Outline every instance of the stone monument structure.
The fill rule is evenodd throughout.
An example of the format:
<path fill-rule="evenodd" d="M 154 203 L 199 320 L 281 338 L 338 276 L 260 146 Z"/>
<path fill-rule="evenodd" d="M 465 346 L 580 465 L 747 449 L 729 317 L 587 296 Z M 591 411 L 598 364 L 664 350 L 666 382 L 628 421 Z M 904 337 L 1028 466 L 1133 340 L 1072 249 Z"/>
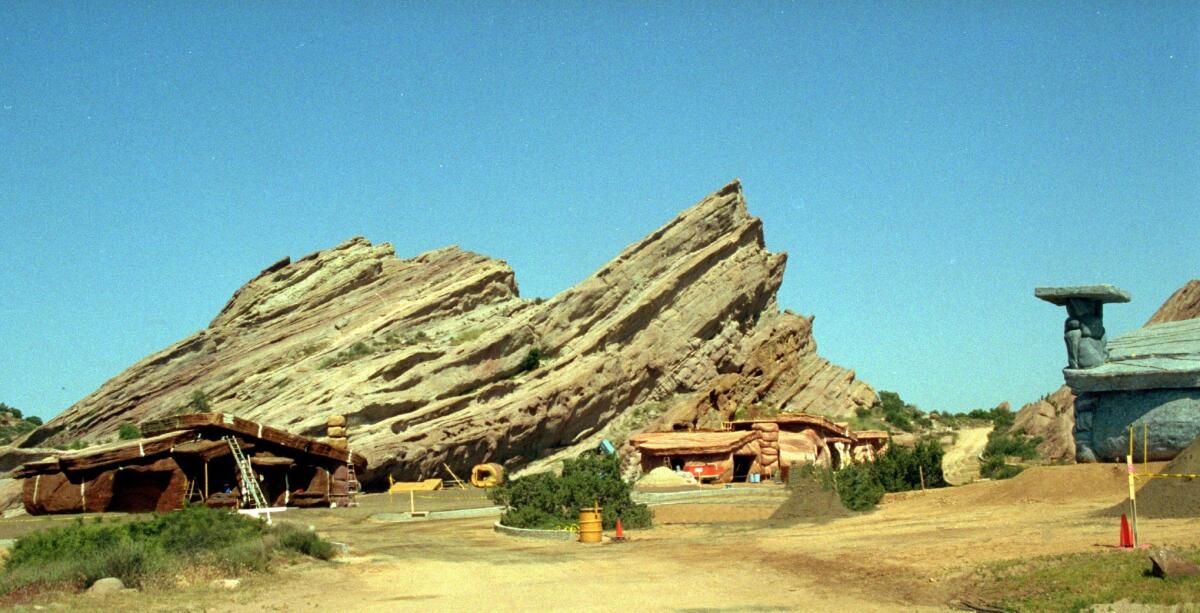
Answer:
<path fill-rule="evenodd" d="M 1128 430 L 1134 425 L 1139 443 L 1144 425 L 1148 433 L 1149 460 L 1169 460 L 1200 436 L 1200 318 L 1144 327 L 1109 342 L 1103 325 L 1103 304 L 1130 301 L 1129 293 L 1110 285 L 1035 288 L 1035 297 L 1068 309 L 1064 338 L 1067 347 L 1068 365 L 1063 371 L 1065 381 L 1076 396 L 1074 436 L 1077 462 L 1123 461 L 1129 447 Z M 1143 447 L 1139 444 L 1137 449 L 1139 460 Z"/>

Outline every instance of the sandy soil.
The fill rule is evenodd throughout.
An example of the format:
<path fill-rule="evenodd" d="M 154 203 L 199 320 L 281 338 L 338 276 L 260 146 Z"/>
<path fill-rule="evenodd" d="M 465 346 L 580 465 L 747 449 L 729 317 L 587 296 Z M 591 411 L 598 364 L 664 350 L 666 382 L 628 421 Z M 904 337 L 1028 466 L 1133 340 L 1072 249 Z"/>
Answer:
<path fill-rule="evenodd" d="M 872 610 L 942 610 L 969 594 L 973 570 L 988 563 L 1047 554 L 1094 551 L 1116 544 L 1119 525 L 1112 519 L 1095 516 L 1097 510 L 1123 500 L 1125 483 L 1121 467 L 1106 465 L 1034 467 L 1011 481 L 976 483 L 962 487 L 889 495 L 876 511 L 819 524 L 782 525 L 759 521 L 771 508 L 769 501 L 707 501 L 656 507 L 659 524 L 651 530 L 629 532 L 630 543 L 590 545 L 517 539 L 492 532 L 493 518 L 385 524 L 370 520 L 373 508 L 395 507 L 396 501 L 369 499 L 365 509 L 288 512 L 288 521 L 309 522 L 331 538 L 352 546 L 339 563 L 308 563 L 249 581 L 233 592 L 204 587 L 200 592 L 119 595 L 100 600 L 67 602 L 69 607 L 148 610 L 287 611 L 643 610 L 686 611 Z M 1145 520 L 1141 528 L 1144 541 L 1180 545 L 1200 544 L 1194 520 Z M 472 502 L 466 492 L 458 504 Z"/>
<path fill-rule="evenodd" d="M 980 462 L 978 456 L 986 448 L 988 434 L 993 430 L 991 426 L 978 428 L 968 428 L 958 431 L 957 441 L 945 453 L 942 464 L 944 477 L 949 484 L 956 485 L 962 485 L 978 480 L 980 476 Z"/>

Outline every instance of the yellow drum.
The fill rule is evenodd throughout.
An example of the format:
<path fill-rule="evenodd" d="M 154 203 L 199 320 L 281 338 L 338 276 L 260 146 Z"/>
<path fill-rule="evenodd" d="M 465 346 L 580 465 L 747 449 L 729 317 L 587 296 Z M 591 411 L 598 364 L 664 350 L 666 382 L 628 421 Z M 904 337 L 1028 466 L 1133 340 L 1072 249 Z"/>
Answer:
<path fill-rule="evenodd" d="M 602 521 L 600 508 L 598 506 L 591 508 L 586 508 L 581 510 L 579 516 L 579 542 L 588 543 L 600 543 L 602 539 Z"/>

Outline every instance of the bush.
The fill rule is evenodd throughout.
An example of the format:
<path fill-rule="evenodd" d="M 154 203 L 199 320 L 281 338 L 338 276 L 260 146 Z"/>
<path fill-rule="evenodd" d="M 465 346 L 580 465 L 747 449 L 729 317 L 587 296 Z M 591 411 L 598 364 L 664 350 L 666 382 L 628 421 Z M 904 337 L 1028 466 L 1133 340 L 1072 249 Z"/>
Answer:
<path fill-rule="evenodd" d="M 918 441 L 914 449 L 894 445 L 878 457 L 875 462 L 869 465 L 877 480 L 887 492 L 895 492 L 913 490 L 921 487 L 921 478 L 923 473 L 925 487 L 934 488 L 946 486 L 941 464 L 944 452 L 938 442 L 932 439 Z"/>
<path fill-rule="evenodd" d="M 519 373 L 524 373 L 534 370 L 540 366 L 540 362 L 542 358 L 542 353 L 540 348 L 535 347 L 528 352 L 522 361 L 519 368 Z"/>
<path fill-rule="evenodd" d="M 128 585 L 138 585 L 153 575 L 178 571 L 190 565 L 212 566 L 228 572 L 266 569 L 278 550 L 293 551 L 324 560 L 333 556 L 333 546 L 310 532 L 285 527 L 270 529 L 260 521 L 223 510 L 200 507 L 187 507 L 179 511 L 125 524 L 85 523 L 81 520 L 70 525 L 34 532 L 17 539 L 4 563 L 0 581 L 0 594 L 35 585 L 48 586 L 61 584 L 81 588 L 103 577 L 117 577 Z"/>
<path fill-rule="evenodd" d="M 121 425 L 118 431 L 118 438 L 121 440 L 133 440 L 141 438 L 141 432 L 139 426 L 129 423 Z"/>
<path fill-rule="evenodd" d="M 320 538 L 314 531 L 306 530 L 293 526 L 283 526 L 278 530 L 279 543 L 283 548 L 294 551 L 307 556 L 322 560 L 328 560 L 333 558 L 336 551 L 330 542 Z"/>
<path fill-rule="evenodd" d="M 645 528 L 651 525 L 652 517 L 649 509 L 644 505 L 634 503 L 630 497 L 631 487 L 621 478 L 619 462 L 616 456 L 587 451 L 578 458 L 565 460 L 561 477 L 545 472 L 510 481 L 489 491 L 489 495 L 495 503 L 508 508 L 500 520 L 504 525 L 523 528 L 559 529 L 577 523 L 579 511 L 598 503 L 602 509 L 603 528 L 610 529 L 614 528 L 617 517 L 621 519 L 624 528 Z"/>
<path fill-rule="evenodd" d="M 318 369 L 324 369 L 344 365 L 361 357 L 373 354 L 375 350 L 367 343 L 360 341 L 355 343 L 348 348 L 339 352 L 333 356 L 322 360 L 318 365 Z"/>
<path fill-rule="evenodd" d="M 866 511 L 874 508 L 882 498 L 885 493 L 884 487 L 880 483 L 869 465 L 861 464 L 846 466 L 834 474 L 836 486 L 839 497 L 846 508 L 853 511 Z"/>

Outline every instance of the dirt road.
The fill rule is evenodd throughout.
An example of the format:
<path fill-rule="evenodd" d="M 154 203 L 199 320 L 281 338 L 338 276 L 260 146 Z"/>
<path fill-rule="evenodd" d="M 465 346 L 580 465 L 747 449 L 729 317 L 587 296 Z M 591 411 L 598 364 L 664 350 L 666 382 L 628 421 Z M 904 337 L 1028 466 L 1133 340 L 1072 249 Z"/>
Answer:
<path fill-rule="evenodd" d="M 980 465 L 979 456 L 986 446 L 988 434 L 992 431 L 992 426 L 976 428 L 968 428 L 958 431 L 958 436 L 955 444 L 946 451 L 942 462 L 944 478 L 949 483 L 953 485 L 963 485 L 978 480 L 980 475 Z"/>

